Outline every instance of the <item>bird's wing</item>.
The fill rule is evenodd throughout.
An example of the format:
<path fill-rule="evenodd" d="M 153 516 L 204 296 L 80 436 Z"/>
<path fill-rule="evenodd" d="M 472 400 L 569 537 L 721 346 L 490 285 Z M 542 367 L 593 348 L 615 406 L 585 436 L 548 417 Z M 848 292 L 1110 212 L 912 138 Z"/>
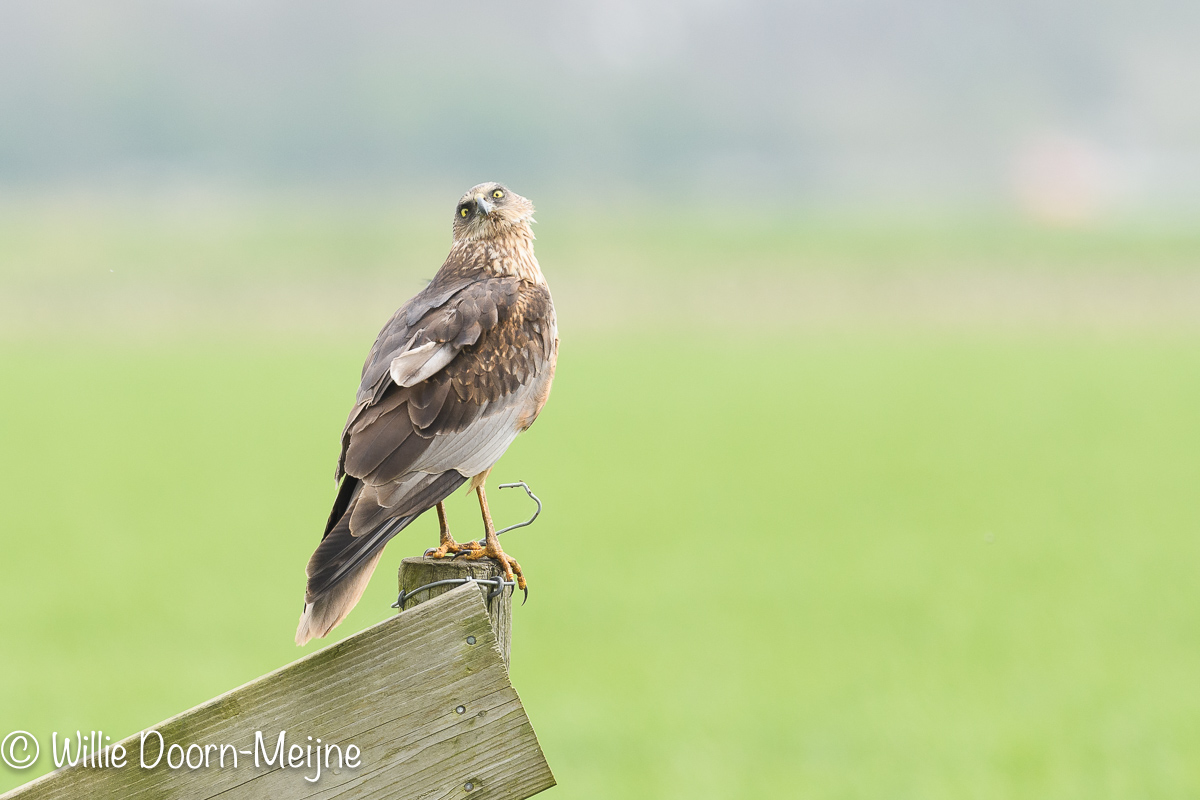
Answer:
<path fill-rule="evenodd" d="M 435 368 L 426 370 L 430 374 L 448 362 L 456 350 L 453 340 L 462 330 L 455 330 L 463 312 L 472 310 L 474 303 L 459 311 L 459 296 L 472 287 L 478 294 L 480 281 L 476 278 L 461 277 L 443 282 L 436 279 L 396 311 L 379 333 L 364 364 L 355 404 L 350 413 L 343 431 L 343 444 L 334 479 L 340 480 L 343 475 L 349 431 L 359 417 L 383 400 L 382 394 L 395 384 L 395 380 L 387 380 L 392 371 L 392 364 L 396 361 L 397 375 L 409 385 L 418 382 L 415 374 L 432 362 Z"/>
<path fill-rule="evenodd" d="M 432 356 L 437 335 L 451 333 L 443 318 L 450 316 L 452 320 L 456 315 L 447 314 L 447 305 L 465 290 L 477 284 L 478 280 L 472 277 L 461 276 L 444 281 L 435 279 L 394 313 L 378 335 L 364 364 L 355 404 L 351 411 L 343 432 L 343 445 L 335 478 L 342 478 L 349 429 L 363 412 L 382 399 L 382 394 L 392 383 L 384 379 L 390 374 L 392 362 L 399 357 L 401 365 L 422 366 L 409 352 L 424 347 L 426 356 Z M 436 326 L 440 310 L 444 322 L 439 330 Z"/>
<path fill-rule="evenodd" d="M 427 312 L 404 334 L 408 337 L 398 349 L 380 348 L 368 365 L 360 391 L 360 406 L 353 411 L 343 436 L 343 471 L 379 488 L 403 480 L 411 471 L 438 473 L 452 468 L 469 477 L 489 467 L 530 420 L 524 420 L 552 362 L 555 330 L 548 290 L 510 277 L 479 280 L 458 291 L 442 305 Z"/>

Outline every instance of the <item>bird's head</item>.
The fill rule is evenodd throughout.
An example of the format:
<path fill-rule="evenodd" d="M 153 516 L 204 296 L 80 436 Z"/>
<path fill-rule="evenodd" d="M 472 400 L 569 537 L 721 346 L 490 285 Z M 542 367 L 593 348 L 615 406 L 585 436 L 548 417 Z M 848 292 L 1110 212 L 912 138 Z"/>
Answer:
<path fill-rule="evenodd" d="M 475 186 L 464 194 L 456 205 L 453 229 L 455 241 L 469 241 L 493 237 L 516 227 L 527 226 L 533 219 L 534 208 L 530 201 L 497 183 L 490 182 Z"/>

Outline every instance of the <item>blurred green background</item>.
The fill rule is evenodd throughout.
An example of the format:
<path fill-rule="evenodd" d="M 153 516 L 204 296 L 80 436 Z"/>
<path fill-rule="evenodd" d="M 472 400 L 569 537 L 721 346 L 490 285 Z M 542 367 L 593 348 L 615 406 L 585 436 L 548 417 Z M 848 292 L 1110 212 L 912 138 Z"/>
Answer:
<path fill-rule="evenodd" d="M 513 676 L 566 797 L 1012 797 L 1180 797 L 1200 791 L 1198 706 L 1200 509 L 1194 499 L 1200 472 L 1200 353 L 1193 321 L 1161 295 L 1188 285 L 1197 250 L 1189 238 L 1008 228 L 957 234 L 910 230 L 835 235 L 800 228 L 654 231 L 613 223 L 600 243 L 582 222 L 540 223 L 543 266 L 558 292 L 564 345 L 553 397 L 543 416 L 496 468 L 497 480 L 527 479 L 548 503 L 541 521 L 508 542 L 531 578 L 531 600 L 515 617 Z M 0 362 L 4 560 L 0 717 L 9 728 L 132 733 L 297 657 L 291 638 L 302 595 L 303 568 L 328 510 L 338 437 L 374 328 L 437 264 L 434 243 L 397 225 L 309 228 L 304 213 L 226 233 L 186 233 L 148 221 L 140 234 L 70 223 L 71 246 L 31 225 L 4 232 L 12 263 L 40 264 L 4 277 L 13 294 L 27 293 L 25 333 L 10 332 Z M 366 596 L 335 639 L 389 615 L 398 560 L 434 543 L 437 523 L 428 517 L 392 543 Z M 53 329 L 32 306 L 55 281 L 110 309 L 62 313 Z M 1048 310 L 1014 291 L 972 307 L 972 288 L 1056 286 L 1066 305 Z M 596 298 L 590 276 L 602 246 L 621 279 L 612 299 Z M 380 292 L 360 315 L 327 289 L 354 279 Z M 478 515 L 468 497 L 450 501 L 453 529 L 475 536 Z M 523 498 L 493 492 L 497 517 L 514 521 L 528 513 Z M 788 307 L 808 290 L 825 292 L 833 308 Z M 756 262 L 720 284 L 722 259 Z M 264 297 L 276 305 L 257 329 L 250 317 Z M 915 309 L 893 308 L 908 292 L 926 299 Z M 1028 245 L 1041 265 L 1002 252 Z M 6 787 L 29 776 L 4 769 Z"/>
<path fill-rule="evenodd" d="M 1193 6 L 997 2 L 960 10 L 934 0 L 840 4 L 615 3 L 579 10 L 531 0 L 510 7 L 174 3 L 61 3 L 14 3 L 0 41 L 0 241 L 0 730 L 135 732 L 293 660 L 305 565 L 328 512 L 339 436 L 368 346 L 386 317 L 430 278 L 448 249 L 452 203 L 470 184 L 498 177 L 538 204 L 537 251 L 559 307 L 562 349 L 553 395 L 537 425 L 497 465 L 494 482 L 525 479 L 547 502 L 540 522 L 505 539 L 530 576 L 531 600 L 515 614 L 512 675 L 560 785 L 546 795 L 564 798 L 1168 798 L 1200 796 L 1200 503 L 1200 194 Z M 398 561 L 435 543 L 437 520 L 424 517 L 391 544 L 363 600 L 334 640 L 391 615 Z M 456 535 L 478 534 L 475 505 L 460 493 L 448 505 Z M 493 491 L 497 520 L 525 519 L 526 498 Z M 0 769 L 2 791 L 49 767 L 45 746 L 36 770 Z M 520 90 L 493 90 L 508 68 Z"/>

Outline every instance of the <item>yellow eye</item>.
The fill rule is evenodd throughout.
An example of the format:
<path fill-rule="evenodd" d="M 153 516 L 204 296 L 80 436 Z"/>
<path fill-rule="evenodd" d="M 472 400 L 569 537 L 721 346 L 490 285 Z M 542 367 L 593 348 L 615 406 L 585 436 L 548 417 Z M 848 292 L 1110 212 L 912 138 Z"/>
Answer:
<path fill-rule="evenodd" d="M 463 218 L 466 218 L 468 215 L 468 209 L 464 207 L 464 208 L 460 209 L 460 213 Z"/>
<path fill-rule="evenodd" d="M 504 195 L 503 191 L 499 190 L 495 190 L 492 194 L 493 198 L 499 199 L 503 197 Z"/>

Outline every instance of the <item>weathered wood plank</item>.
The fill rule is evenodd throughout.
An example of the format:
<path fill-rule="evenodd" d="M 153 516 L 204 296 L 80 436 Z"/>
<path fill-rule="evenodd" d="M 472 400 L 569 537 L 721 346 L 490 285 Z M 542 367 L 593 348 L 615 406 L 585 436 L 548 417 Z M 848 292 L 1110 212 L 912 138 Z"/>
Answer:
<path fill-rule="evenodd" d="M 399 591 L 410 592 L 419 587 L 443 580 L 470 577 L 477 579 L 490 579 L 502 575 L 502 571 L 494 561 L 487 559 L 472 561 L 412 557 L 403 559 L 398 574 Z M 510 665 L 512 589 L 505 589 L 504 594 L 486 601 L 493 628 L 506 668 Z M 454 586 L 438 586 L 426 591 L 406 603 L 407 609 L 452 590 Z M 481 596 L 486 597 L 494 587 L 480 586 Z"/>
<path fill-rule="evenodd" d="M 193 765 L 206 745 L 231 745 L 240 751 L 234 768 L 227 750 L 224 769 L 218 765 L 216 748 L 208 750 L 210 766 L 167 768 L 166 758 L 151 770 L 139 766 L 140 735 L 122 741 L 130 762 L 123 768 L 66 767 L 1 796 L 0 800 L 55 798 L 150 798 L 239 800 L 253 798 L 498 798 L 522 800 L 555 784 L 506 669 L 479 588 L 467 585 L 437 597 L 154 727 L 168 744 L 190 745 Z M 300 745 L 302 761 L 314 740 L 340 746 L 344 758 L 350 744 L 361 749 L 361 765 L 339 767 L 332 751 L 316 782 L 314 761 L 298 767 L 265 764 L 267 754 L 273 757 L 281 730 L 287 746 Z M 255 766 L 255 734 L 260 730 L 266 745 Z M 147 738 L 147 763 L 157 756 L 157 738 Z"/>

